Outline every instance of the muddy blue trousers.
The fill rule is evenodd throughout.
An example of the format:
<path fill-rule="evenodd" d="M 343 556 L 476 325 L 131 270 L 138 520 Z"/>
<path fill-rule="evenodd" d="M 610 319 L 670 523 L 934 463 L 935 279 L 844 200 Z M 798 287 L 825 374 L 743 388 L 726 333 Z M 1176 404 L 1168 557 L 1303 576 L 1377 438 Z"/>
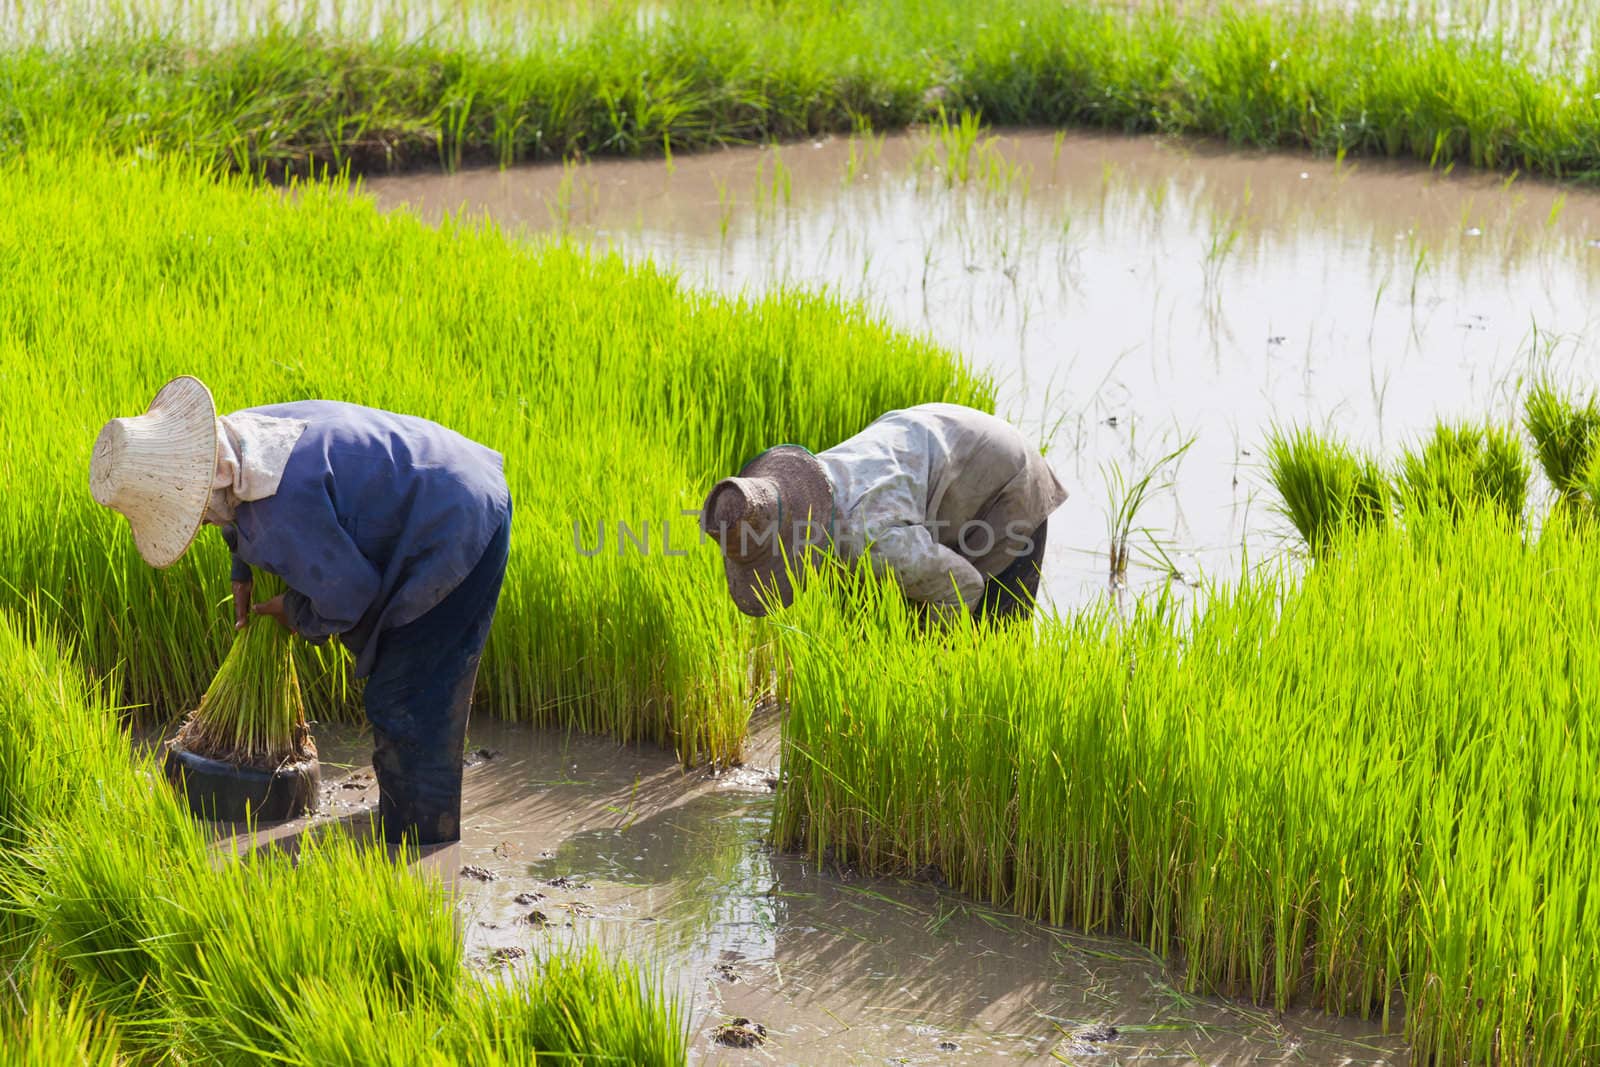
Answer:
<path fill-rule="evenodd" d="M 408 840 L 423 845 L 459 840 L 464 745 L 473 690 L 484 645 L 491 626 L 508 559 L 510 520 L 509 515 L 471 572 L 441 603 L 410 623 L 382 633 L 374 668 L 365 685 L 364 705 L 374 733 L 373 765 L 380 792 L 380 815 L 386 841 Z"/>

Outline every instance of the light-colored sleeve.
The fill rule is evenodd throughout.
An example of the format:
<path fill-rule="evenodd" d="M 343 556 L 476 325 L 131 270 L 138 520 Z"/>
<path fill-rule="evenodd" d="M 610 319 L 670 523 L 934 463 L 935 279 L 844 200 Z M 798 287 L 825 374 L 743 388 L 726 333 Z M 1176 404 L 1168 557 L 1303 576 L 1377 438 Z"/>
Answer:
<path fill-rule="evenodd" d="M 982 597 L 985 581 L 976 568 L 959 554 L 935 541 L 930 531 L 922 524 L 908 524 L 881 529 L 867 547 L 874 571 L 880 574 L 891 569 L 906 597 L 915 602 L 952 608 L 960 606 L 970 611 L 977 607 Z"/>

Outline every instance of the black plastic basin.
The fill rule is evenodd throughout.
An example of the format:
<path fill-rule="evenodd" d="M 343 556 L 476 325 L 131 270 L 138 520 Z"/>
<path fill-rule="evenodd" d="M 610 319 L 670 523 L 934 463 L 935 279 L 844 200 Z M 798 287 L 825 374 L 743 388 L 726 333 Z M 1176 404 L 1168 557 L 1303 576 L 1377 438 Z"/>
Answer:
<path fill-rule="evenodd" d="M 271 771 L 257 770 L 197 755 L 174 743 L 168 746 L 164 767 L 167 778 L 187 799 L 191 811 L 199 817 L 219 822 L 244 822 L 248 818 L 258 822 L 271 822 L 294 818 L 314 808 L 320 784 L 320 766 L 316 758 L 287 765 Z"/>

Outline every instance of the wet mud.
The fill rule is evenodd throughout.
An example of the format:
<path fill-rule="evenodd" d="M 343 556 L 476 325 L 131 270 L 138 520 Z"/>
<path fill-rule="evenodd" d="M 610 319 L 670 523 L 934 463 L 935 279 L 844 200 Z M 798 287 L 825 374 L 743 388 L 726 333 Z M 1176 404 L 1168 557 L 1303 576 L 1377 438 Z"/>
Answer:
<path fill-rule="evenodd" d="M 768 768 L 776 763 L 776 722 L 757 724 L 750 766 L 727 772 L 684 772 L 664 753 L 620 748 L 603 740 L 490 721 L 473 725 L 471 742 L 497 754 L 468 766 L 461 843 L 427 850 L 419 865 L 453 892 L 470 965 L 488 975 L 517 974 L 554 948 L 593 942 L 658 971 L 688 1005 L 695 1062 L 811 1064 L 1110 1063 L 1263 1063 L 1389 1064 L 1405 1062 L 1405 1045 L 1375 1024 L 1296 1011 L 1285 1015 L 1183 990 L 1181 976 L 1136 944 L 1045 927 L 966 900 L 925 881 L 864 878 L 773 852 L 765 842 L 773 795 Z M 338 823 L 360 832 L 377 803 L 367 761 L 371 745 L 355 728 L 318 727 L 324 770 L 321 807 L 314 817 L 265 828 L 237 846 L 292 849 L 309 827 Z"/>
<path fill-rule="evenodd" d="M 1292 543 L 1262 468 L 1262 444 L 1272 424 L 1300 423 L 1327 429 L 1393 459 L 1440 417 L 1517 419 L 1519 390 L 1541 369 L 1584 385 L 1596 379 L 1596 269 L 1600 264 L 1600 194 L 1573 187 L 1367 161 L 1356 164 L 1292 154 L 1236 153 L 1172 140 L 1026 131 L 984 136 L 966 146 L 927 132 L 721 151 L 663 161 L 618 161 L 370 179 L 364 189 L 383 207 L 437 219 L 448 213 L 491 217 L 512 233 L 561 234 L 676 267 L 688 283 L 737 294 L 801 285 L 864 301 L 900 327 L 931 336 L 998 378 L 1000 411 L 1042 443 L 1073 496 L 1053 518 L 1043 591 L 1064 608 L 1106 596 L 1112 467 L 1135 479 L 1187 439 L 1194 442 L 1138 517 L 1132 550 L 1134 588 L 1229 579 Z"/>

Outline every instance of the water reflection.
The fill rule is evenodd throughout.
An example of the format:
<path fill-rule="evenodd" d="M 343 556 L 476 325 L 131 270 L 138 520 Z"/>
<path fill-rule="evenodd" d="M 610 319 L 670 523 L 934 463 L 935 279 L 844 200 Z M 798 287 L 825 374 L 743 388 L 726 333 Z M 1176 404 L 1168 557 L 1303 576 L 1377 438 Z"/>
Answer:
<path fill-rule="evenodd" d="M 1063 607 L 1102 597 L 1107 585 L 1111 466 L 1134 478 L 1185 440 L 1195 442 L 1138 519 L 1134 550 L 1140 583 L 1231 577 L 1287 545 L 1259 459 L 1273 423 L 1308 422 L 1393 456 L 1441 417 L 1516 420 L 1521 387 L 1541 367 L 1582 380 L 1595 374 L 1594 288 L 1600 253 L 1600 199 L 1590 192 L 1487 176 L 1444 176 L 1401 166 L 1219 151 L 1170 141 L 1037 132 L 971 136 L 935 132 L 716 152 L 664 162 L 623 161 L 375 179 L 366 186 L 382 205 L 437 217 L 447 212 L 488 213 L 513 230 L 563 232 L 676 266 L 690 283 L 736 293 L 800 285 L 863 301 L 903 328 L 930 335 L 998 377 L 1002 411 L 1043 444 L 1074 495 L 1053 520 L 1046 590 Z"/>

